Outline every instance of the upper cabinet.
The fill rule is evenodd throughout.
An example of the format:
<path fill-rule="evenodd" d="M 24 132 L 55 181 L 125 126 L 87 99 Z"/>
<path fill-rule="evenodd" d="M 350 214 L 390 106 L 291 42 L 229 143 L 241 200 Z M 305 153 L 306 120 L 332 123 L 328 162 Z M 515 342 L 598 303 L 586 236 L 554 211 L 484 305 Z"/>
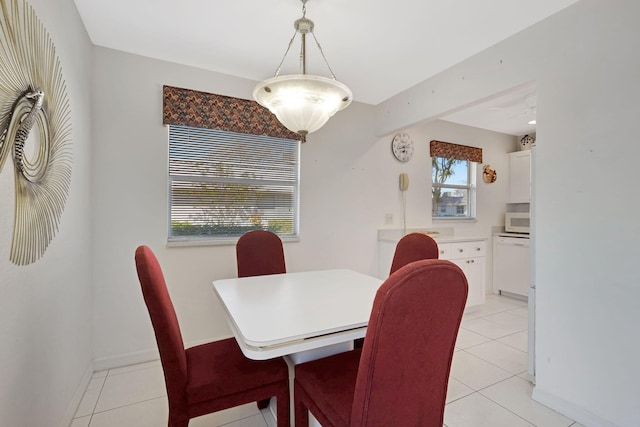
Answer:
<path fill-rule="evenodd" d="M 509 153 L 509 190 L 507 199 L 507 203 L 530 203 L 531 195 L 531 150 L 525 150 L 523 151 Z"/>

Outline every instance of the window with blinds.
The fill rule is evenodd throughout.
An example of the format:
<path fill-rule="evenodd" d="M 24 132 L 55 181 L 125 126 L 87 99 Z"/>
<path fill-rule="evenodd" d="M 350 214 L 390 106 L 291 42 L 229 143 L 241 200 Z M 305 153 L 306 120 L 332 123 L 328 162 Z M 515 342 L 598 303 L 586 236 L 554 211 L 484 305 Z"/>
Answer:
<path fill-rule="evenodd" d="M 176 125 L 169 125 L 169 150 L 170 212 L 169 241 L 188 241 L 212 239 L 226 240 L 235 238 L 252 229 L 264 229 L 272 231 L 284 238 L 298 236 L 299 178 L 299 141 L 290 139 Z"/>
<path fill-rule="evenodd" d="M 432 219 L 475 219 L 476 207 L 476 163 L 482 163 L 482 149 L 468 146 L 433 140 L 430 143 L 430 154 L 432 162 Z"/>

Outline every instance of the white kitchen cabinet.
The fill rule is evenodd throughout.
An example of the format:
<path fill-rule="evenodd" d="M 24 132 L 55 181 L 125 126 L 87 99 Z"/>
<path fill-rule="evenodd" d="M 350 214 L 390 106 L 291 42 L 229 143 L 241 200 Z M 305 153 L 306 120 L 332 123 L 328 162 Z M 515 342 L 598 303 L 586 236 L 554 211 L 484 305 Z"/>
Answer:
<path fill-rule="evenodd" d="M 441 233 L 435 239 L 438 244 L 439 254 L 439 259 L 450 260 L 461 268 L 467 278 L 468 286 L 467 308 L 485 303 L 486 242 L 487 238 L 477 237 L 454 237 L 452 232 L 448 230 L 449 234 Z M 397 243 L 404 234 L 402 230 L 380 230 L 378 246 L 378 277 L 384 281 L 388 276 Z M 407 230 L 407 232 L 424 232 L 420 230 Z"/>
<path fill-rule="evenodd" d="M 468 292 L 466 308 L 468 308 L 485 303 L 485 257 L 486 247 L 484 239 L 475 241 L 457 242 L 439 244 L 439 249 L 443 250 L 440 259 L 447 259 L 459 266 L 465 274 L 468 284 Z"/>
<path fill-rule="evenodd" d="M 496 235 L 493 239 L 493 291 L 498 294 L 506 292 L 524 297 L 528 296 L 530 284 L 530 240 L 528 235 Z"/>
<path fill-rule="evenodd" d="M 531 195 L 531 150 L 525 150 L 523 151 L 509 153 L 509 189 L 507 203 L 530 203 Z"/>

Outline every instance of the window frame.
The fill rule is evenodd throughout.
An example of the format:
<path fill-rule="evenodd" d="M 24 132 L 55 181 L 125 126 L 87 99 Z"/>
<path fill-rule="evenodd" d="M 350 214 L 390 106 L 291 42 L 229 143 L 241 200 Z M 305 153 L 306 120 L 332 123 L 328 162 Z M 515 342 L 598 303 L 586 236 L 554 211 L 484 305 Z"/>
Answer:
<path fill-rule="evenodd" d="M 292 233 L 281 234 L 276 230 L 272 230 L 284 241 L 299 241 L 300 205 L 300 141 L 287 138 L 267 136 L 263 135 L 259 136 L 235 132 L 230 132 L 233 136 L 233 144 L 242 144 L 244 134 L 246 139 L 271 138 L 275 141 L 279 140 L 283 142 L 288 141 L 296 146 L 294 158 L 288 158 L 294 162 L 295 176 L 294 180 L 285 180 L 271 179 L 265 180 L 242 177 L 231 177 L 204 175 L 190 175 L 172 174 L 170 168 L 172 158 L 171 149 L 171 127 L 190 128 L 198 132 L 217 131 L 210 129 L 179 125 L 167 125 L 168 156 L 167 169 L 167 246 L 188 246 L 221 245 L 235 244 L 240 236 L 251 229 L 270 229 L 266 227 L 247 227 L 242 233 L 219 235 L 214 234 L 194 236 L 184 235 L 173 235 L 173 191 L 175 182 L 194 182 L 209 185 L 213 184 L 236 185 L 251 185 L 268 186 L 272 185 L 289 186 L 293 188 L 292 202 L 290 207 L 293 211 L 292 218 Z M 243 158 L 234 158 L 234 163 L 236 163 Z M 219 130 L 216 132 L 229 132 Z"/>
<path fill-rule="evenodd" d="M 429 151 L 432 161 L 431 174 L 432 188 L 431 186 L 432 221 L 443 221 L 447 220 L 460 221 L 475 221 L 477 212 L 477 165 L 482 163 L 483 153 L 482 148 L 471 146 L 436 140 L 431 140 L 429 146 Z M 468 166 L 467 169 L 468 176 L 467 181 L 468 185 L 463 186 L 435 184 L 440 188 L 467 189 L 468 193 L 469 214 L 463 217 L 447 217 L 433 216 L 440 210 L 433 206 L 434 202 L 433 162 L 433 158 L 442 158 L 454 160 L 466 161 Z"/>
<path fill-rule="evenodd" d="M 431 203 L 434 204 L 433 188 L 462 190 L 467 192 L 468 206 L 468 215 L 460 216 L 434 216 L 434 213 L 439 214 L 441 211 L 441 205 L 436 208 L 432 207 L 432 221 L 475 221 L 477 210 L 477 182 L 476 178 L 477 172 L 477 163 L 469 159 L 449 158 L 461 162 L 466 162 L 467 181 L 467 185 L 453 184 L 442 184 L 433 182 L 433 158 L 445 158 L 447 157 L 432 156 L 431 179 L 432 192 Z"/>
<path fill-rule="evenodd" d="M 300 136 L 296 133 L 289 130 L 277 120 L 276 116 L 253 100 L 246 99 L 166 85 L 162 86 L 163 109 L 162 107 L 162 124 L 170 126 L 182 126 L 200 129 L 228 132 L 250 136 L 279 138 L 295 141 L 297 145 L 297 188 L 295 196 L 295 234 L 280 236 L 284 240 L 299 240 L 300 192 L 299 186 L 300 180 Z M 167 164 L 167 195 L 168 199 L 167 224 L 168 228 L 167 237 L 168 246 L 183 246 L 226 244 L 234 244 L 238 237 L 228 238 L 215 237 L 195 238 L 171 237 L 171 200 L 169 170 L 169 164 Z M 255 197 L 255 207 L 265 206 L 265 192 L 263 198 Z M 216 191 L 215 187 L 208 190 L 204 187 L 201 191 Z M 167 140 L 168 142 L 170 129 L 167 129 Z M 271 194 L 278 190 L 272 189 Z M 277 202 L 272 205 L 277 207 Z"/>

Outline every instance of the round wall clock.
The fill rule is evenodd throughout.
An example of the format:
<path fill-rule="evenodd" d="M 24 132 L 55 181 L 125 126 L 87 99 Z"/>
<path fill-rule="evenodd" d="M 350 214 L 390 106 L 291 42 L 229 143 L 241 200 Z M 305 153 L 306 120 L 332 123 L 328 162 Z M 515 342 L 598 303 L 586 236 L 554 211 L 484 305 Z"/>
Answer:
<path fill-rule="evenodd" d="M 402 162 L 408 162 L 411 158 L 414 151 L 414 147 L 413 142 L 410 136 L 406 133 L 398 133 L 393 138 L 391 146 L 392 152 L 396 159 Z"/>

